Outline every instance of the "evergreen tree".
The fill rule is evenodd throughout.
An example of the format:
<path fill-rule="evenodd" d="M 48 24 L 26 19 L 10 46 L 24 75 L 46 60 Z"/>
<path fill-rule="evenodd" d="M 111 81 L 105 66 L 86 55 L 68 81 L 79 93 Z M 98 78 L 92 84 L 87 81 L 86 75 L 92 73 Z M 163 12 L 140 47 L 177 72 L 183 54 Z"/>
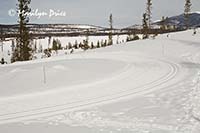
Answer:
<path fill-rule="evenodd" d="M 31 53 L 34 54 L 36 52 L 35 47 L 34 40 L 32 39 L 30 39 L 30 43 L 31 49 L 32 50 Z"/>
<path fill-rule="evenodd" d="M 132 35 L 130 31 L 129 32 L 127 38 L 126 37 L 126 42 L 128 42 L 132 40 Z"/>
<path fill-rule="evenodd" d="M 128 35 L 126 40 L 127 42 L 132 41 L 139 40 L 140 39 L 138 35 L 137 35 L 133 32 L 134 33 L 129 33 L 129 35 Z"/>
<path fill-rule="evenodd" d="M 126 39 L 126 42 L 129 42 L 130 40 L 130 35 L 128 35 Z"/>
<path fill-rule="evenodd" d="M 185 8 L 184 12 L 185 22 L 186 29 L 190 28 L 189 27 L 189 18 L 191 10 L 191 6 L 192 6 L 191 0 L 185 0 Z"/>
<path fill-rule="evenodd" d="M 33 49 L 36 54 L 37 52 L 37 41 L 34 41 L 34 48 Z"/>
<path fill-rule="evenodd" d="M 143 28 L 142 31 L 143 35 L 143 39 L 144 39 L 148 38 L 149 34 L 148 36 L 148 25 L 147 21 L 148 21 L 146 13 L 144 13 L 143 16 L 143 25 L 142 23 Z"/>
<path fill-rule="evenodd" d="M 53 41 L 52 50 L 53 50 L 57 51 L 58 49 L 58 44 L 56 40 L 54 38 Z"/>
<path fill-rule="evenodd" d="M 61 43 L 58 43 L 58 50 L 62 50 L 62 46 Z"/>
<path fill-rule="evenodd" d="M 97 48 L 98 48 L 102 47 L 100 45 L 99 39 L 97 43 Z"/>
<path fill-rule="evenodd" d="M 138 35 L 135 34 L 133 37 L 133 40 L 139 40 L 140 39 Z"/>
<path fill-rule="evenodd" d="M 94 46 L 94 44 L 95 43 L 91 42 L 91 49 L 92 49 L 96 48 Z"/>
<path fill-rule="evenodd" d="M 88 41 L 87 40 L 83 40 L 83 45 L 82 49 L 84 50 L 88 50 L 90 48 L 88 44 Z"/>
<path fill-rule="evenodd" d="M 0 41 L 4 41 L 4 32 L 2 27 L 0 27 Z"/>
<path fill-rule="evenodd" d="M 78 43 L 78 41 L 76 39 L 75 42 L 74 48 L 77 49 L 79 48 Z"/>
<path fill-rule="evenodd" d="M 104 47 L 104 40 L 101 40 L 101 47 Z"/>
<path fill-rule="evenodd" d="M 63 49 L 62 48 L 62 47 L 61 43 L 59 39 L 56 40 L 58 49 L 59 50 Z"/>
<path fill-rule="evenodd" d="M 0 62 L 3 66 L 3 64 L 7 64 L 7 63 L 4 58 L 3 59 L 2 57 Z"/>
<path fill-rule="evenodd" d="M 165 22 L 166 20 L 164 16 L 163 16 L 161 20 L 161 24 L 160 28 L 163 33 L 165 30 Z"/>
<path fill-rule="evenodd" d="M 68 42 L 68 49 L 72 49 L 72 45 L 71 42 Z"/>
<path fill-rule="evenodd" d="M 45 49 L 44 52 L 45 56 L 47 57 L 51 57 L 51 49 L 47 48 L 49 49 Z"/>
<path fill-rule="evenodd" d="M 110 14 L 109 21 L 110 30 L 109 35 L 108 45 L 112 45 L 113 43 L 113 32 L 112 34 L 113 30 L 113 16 L 114 15 Z"/>
<path fill-rule="evenodd" d="M 117 35 L 117 39 L 116 43 L 119 44 L 119 35 Z"/>
<path fill-rule="evenodd" d="M 87 29 L 86 34 L 86 38 L 87 39 L 83 40 L 83 45 L 85 45 L 81 48 L 84 50 L 86 50 L 90 48 L 89 45 L 89 29 Z"/>
<path fill-rule="evenodd" d="M 43 52 L 43 48 L 41 44 L 39 44 L 39 48 L 38 52 L 41 53 Z"/>
<path fill-rule="evenodd" d="M 86 36 L 85 45 L 88 46 L 89 42 L 89 29 L 87 29 Z"/>
<path fill-rule="evenodd" d="M 10 56 L 10 51 L 8 49 L 7 55 Z"/>
<path fill-rule="evenodd" d="M 147 0 L 147 5 L 146 12 L 146 16 L 148 20 L 148 23 L 147 21 L 149 29 L 151 29 L 151 25 L 152 13 L 152 0 Z"/>
<path fill-rule="evenodd" d="M 106 41 L 105 39 L 104 44 L 103 46 L 106 47 L 107 45 L 107 39 Z M 108 45 L 109 45 L 109 44 L 108 43 Z"/>
<path fill-rule="evenodd" d="M 1 48 L 2 54 L 3 52 L 3 41 L 5 40 L 3 30 L 3 28 L 1 26 L 0 32 L 0 36 Z"/>
<path fill-rule="evenodd" d="M 29 23 L 28 13 L 32 10 L 29 7 L 31 0 L 18 0 L 17 9 L 19 16 L 19 21 L 18 19 L 19 27 L 17 38 L 17 42 L 16 47 L 13 53 L 12 57 L 11 62 L 20 61 L 26 61 L 31 59 L 32 57 L 30 42 L 30 39 L 29 30 L 27 26 L 28 21 Z"/>
<path fill-rule="evenodd" d="M 11 49 L 12 47 L 12 54 L 14 52 L 15 48 L 15 42 L 16 41 L 12 40 Z"/>
<path fill-rule="evenodd" d="M 48 38 L 48 48 L 50 48 L 51 40 L 52 37 L 50 35 Z"/>
<path fill-rule="evenodd" d="M 83 48 L 84 47 L 81 41 L 79 44 L 80 49 L 81 48 Z"/>

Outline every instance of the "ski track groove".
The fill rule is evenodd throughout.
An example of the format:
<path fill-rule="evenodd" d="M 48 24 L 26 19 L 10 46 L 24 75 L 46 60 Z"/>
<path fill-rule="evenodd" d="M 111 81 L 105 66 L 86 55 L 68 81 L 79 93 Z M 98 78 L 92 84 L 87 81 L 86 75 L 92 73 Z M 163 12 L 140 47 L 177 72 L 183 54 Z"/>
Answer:
<path fill-rule="evenodd" d="M 69 103 L 58 105 L 40 108 L 24 111 L 6 114 L 1 114 L 0 117 L 0 124 L 3 124 L 13 122 L 18 122 L 22 120 L 30 119 L 31 118 L 32 119 L 41 118 L 41 116 L 41 115 L 45 115 L 43 116 L 42 117 L 49 117 L 54 116 L 60 114 L 64 114 L 60 112 L 66 112 L 73 109 L 85 107 L 111 101 L 119 99 L 124 98 L 141 93 L 145 93 L 145 91 L 149 91 L 165 83 L 166 83 L 175 77 L 178 72 L 179 68 L 178 64 L 173 63 L 168 61 L 160 60 L 162 59 L 157 59 L 157 61 L 162 62 L 168 64 L 170 68 L 170 72 L 163 76 L 158 80 L 145 84 L 142 86 L 131 89 L 125 91 L 121 91 L 115 94 L 112 94 L 101 97 L 92 98 L 86 99 L 79 101 Z M 166 86 L 162 88 L 167 88 Z M 139 91 L 135 91 L 138 90 L 139 88 Z M 77 104 L 74 106 L 72 105 Z"/>

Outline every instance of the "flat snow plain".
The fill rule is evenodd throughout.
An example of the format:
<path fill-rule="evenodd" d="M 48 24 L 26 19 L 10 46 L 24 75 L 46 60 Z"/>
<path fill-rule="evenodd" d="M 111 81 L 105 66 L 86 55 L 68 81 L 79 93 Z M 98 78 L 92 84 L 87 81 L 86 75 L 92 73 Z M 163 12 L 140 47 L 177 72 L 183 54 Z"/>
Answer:
<path fill-rule="evenodd" d="M 198 84 L 198 73 L 200 69 L 200 31 L 198 30 L 195 36 L 192 30 L 182 32 L 170 33 L 168 38 L 167 34 L 159 35 L 154 39 L 142 40 L 115 45 L 104 48 L 62 56 L 53 57 L 51 58 L 0 66 L 0 132 L 5 133 L 14 133 L 18 132 L 23 133 L 67 133 L 148 133 L 199 133 L 200 131 L 198 118 L 196 117 L 199 107 L 198 96 L 193 99 L 193 93 Z"/>

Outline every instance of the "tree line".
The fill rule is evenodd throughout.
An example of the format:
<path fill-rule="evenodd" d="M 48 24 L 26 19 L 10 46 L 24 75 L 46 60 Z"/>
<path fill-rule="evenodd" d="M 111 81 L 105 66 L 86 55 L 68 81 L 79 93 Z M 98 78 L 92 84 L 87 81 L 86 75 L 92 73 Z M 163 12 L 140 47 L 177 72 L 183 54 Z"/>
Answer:
<path fill-rule="evenodd" d="M 17 9 L 18 15 L 18 19 L 19 27 L 17 36 L 16 41 L 16 45 L 12 54 L 11 62 L 31 60 L 33 57 L 33 50 L 31 44 L 31 40 L 34 38 L 31 38 L 27 24 L 29 23 L 29 19 L 28 14 L 31 10 L 30 6 L 31 0 L 18 0 Z M 152 0 L 147 0 L 145 12 L 143 15 L 142 22 L 142 29 L 143 37 L 144 39 L 149 37 L 149 34 L 152 27 L 152 10 L 153 4 Z M 185 26 L 187 30 L 189 27 L 189 17 L 192 5 L 191 0 L 185 0 L 184 12 L 185 20 Z M 107 46 L 113 45 L 113 16 L 114 15 L 110 14 L 109 19 L 109 29 L 108 42 L 106 42 L 106 45 Z M 88 35 L 87 35 L 85 40 L 84 40 L 83 44 L 79 45 L 82 49 L 86 50 L 90 48 L 88 44 Z M 138 36 L 133 33 L 130 33 L 127 38 L 127 41 L 130 41 L 139 39 Z M 58 41 L 54 40 L 53 43 L 53 49 L 57 50 L 58 49 L 60 48 L 60 45 Z M 100 47 L 100 44 L 97 44 L 97 47 Z M 94 49 L 94 45 L 91 44 L 91 45 Z M 164 30 L 164 25 L 163 27 L 161 26 Z M 163 20 L 164 22 L 164 18 L 162 18 Z M 58 48 L 57 44 L 59 44 Z M 101 45 L 104 46 L 105 46 L 105 45 Z"/>
<path fill-rule="evenodd" d="M 143 37 L 144 39 L 149 37 L 150 30 L 152 29 L 152 10 L 153 4 L 152 0 L 147 0 L 146 6 L 146 10 L 144 14 L 143 13 L 142 25 L 143 31 L 142 29 L 143 35 Z M 184 11 L 184 15 L 185 29 L 189 29 L 189 18 L 191 10 L 191 6 L 192 6 L 191 0 L 185 0 Z M 165 30 L 165 20 L 166 20 L 164 16 L 163 16 L 161 20 L 161 25 L 160 29 L 163 30 Z"/>

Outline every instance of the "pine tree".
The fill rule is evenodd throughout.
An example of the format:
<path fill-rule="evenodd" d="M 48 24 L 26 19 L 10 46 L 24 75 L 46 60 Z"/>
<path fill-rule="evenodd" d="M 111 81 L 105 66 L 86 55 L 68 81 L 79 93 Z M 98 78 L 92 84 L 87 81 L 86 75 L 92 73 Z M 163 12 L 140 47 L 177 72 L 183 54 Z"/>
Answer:
<path fill-rule="evenodd" d="M 43 48 L 41 44 L 39 44 L 39 48 L 38 52 L 41 53 L 43 52 Z"/>
<path fill-rule="evenodd" d="M 3 54 L 3 45 L 4 37 L 3 32 L 3 28 L 1 26 L 0 33 L 0 37 L 1 47 L 2 49 L 1 50 Z"/>
<path fill-rule="evenodd" d="M 103 44 L 105 44 L 103 39 L 102 41 L 101 39 L 101 47 L 105 47 L 105 45 Z"/>
<path fill-rule="evenodd" d="M 50 48 L 51 40 L 51 38 L 53 37 L 49 36 L 48 41 L 48 48 Z"/>
<path fill-rule="evenodd" d="M 135 34 L 133 37 L 133 40 L 139 40 L 140 39 L 138 35 Z"/>
<path fill-rule="evenodd" d="M 32 54 L 31 52 L 32 50 L 30 44 L 30 39 L 29 30 L 27 26 L 27 25 L 29 21 L 28 14 L 31 10 L 29 7 L 31 0 L 18 0 L 17 9 L 19 15 L 19 19 L 18 21 L 19 25 L 19 29 L 18 31 L 16 47 L 13 53 L 12 57 L 11 62 L 20 61 L 26 61 L 31 59 L 32 58 Z"/>
<path fill-rule="evenodd" d="M 143 25 L 142 23 L 143 28 L 142 31 L 143 35 L 143 39 L 144 39 L 148 38 L 149 34 L 148 36 L 148 25 L 147 21 L 148 21 L 146 13 L 144 13 L 143 16 Z"/>
<path fill-rule="evenodd" d="M 3 41 L 4 39 L 4 32 L 2 26 L 0 29 L 0 41 Z"/>
<path fill-rule="evenodd" d="M 35 52 L 35 47 L 34 40 L 32 39 L 30 39 L 30 43 L 31 49 L 32 51 L 30 52 L 34 54 L 36 51 Z"/>
<path fill-rule="evenodd" d="M 165 31 L 165 22 L 166 20 L 164 16 L 163 16 L 161 20 L 160 30 L 163 32 Z"/>
<path fill-rule="evenodd" d="M 152 13 L 152 0 L 147 0 L 147 2 L 146 15 L 148 20 L 147 24 L 148 22 L 148 26 L 150 30 L 151 29 L 151 25 Z"/>
<path fill-rule="evenodd" d="M 102 47 L 100 45 L 99 39 L 97 43 L 97 48 L 98 48 Z"/>
<path fill-rule="evenodd" d="M 126 39 L 126 42 L 129 42 L 130 40 L 130 35 L 128 35 Z"/>
<path fill-rule="evenodd" d="M 14 52 L 15 48 L 15 42 L 16 41 L 12 40 L 11 49 L 12 47 L 12 54 Z"/>
<path fill-rule="evenodd" d="M 117 39 L 116 44 L 119 44 L 119 35 L 117 35 Z"/>
<path fill-rule="evenodd" d="M 109 21 L 110 30 L 109 35 L 108 45 L 112 45 L 113 43 L 113 34 L 112 36 L 113 32 L 112 34 L 113 28 L 113 18 L 112 14 L 110 14 Z"/>
<path fill-rule="evenodd" d="M 62 46 L 61 43 L 58 43 L 58 50 L 62 50 Z"/>
<path fill-rule="evenodd" d="M 83 48 L 83 45 L 81 41 L 79 44 L 79 48 Z"/>
<path fill-rule="evenodd" d="M 34 48 L 33 49 L 36 54 L 37 52 L 37 41 L 34 41 Z"/>
<path fill-rule="evenodd" d="M 72 49 L 72 43 L 70 42 L 68 42 L 68 49 Z"/>
<path fill-rule="evenodd" d="M 74 48 L 77 49 L 79 48 L 78 43 L 78 41 L 76 39 L 75 42 Z"/>
<path fill-rule="evenodd" d="M 62 49 L 62 45 L 60 40 L 58 39 L 56 40 L 57 44 L 58 50 L 61 50 Z"/>
<path fill-rule="evenodd" d="M 108 45 L 106 44 L 110 45 L 107 43 L 107 39 L 106 41 L 105 39 L 104 44 L 103 46 L 106 47 Z"/>
<path fill-rule="evenodd" d="M 53 50 L 55 50 L 56 51 L 60 49 L 61 45 L 62 44 L 58 42 L 60 41 L 58 40 L 53 39 L 52 51 Z"/>
<path fill-rule="evenodd" d="M 87 45 L 88 47 L 89 41 L 89 29 L 87 29 L 86 36 L 85 45 Z"/>
<path fill-rule="evenodd" d="M 140 39 L 138 35 L 137 36 L 135 32 L 130 32 L 127 37 L 126 40 L 127 42 L 132 41 L 139 40 Z"/>
<path fill-rule="evenodd" d="M 87 29 L 86 34 L 86 38 L 87 39 L 83 40 L 83 45 L 85 45 L 81 48 L 84 50 L 90 49 L 89 48 L 89 29 Z"/>
<path fill-rule="evenodd" d="M 190 28 L 189 27 L 189 18 L 191 10 L 191 6 L 192 6 L 191 0 L 185 0 L 185 8 L 184 12 L 185 22 L 186 29 Z"/>
<path fill-rule="evenodd" d="M 4 36 L 4 32 L 2 27 L 1 26 L 0 33 L 0 37 L 1 49 L 1 50 L 3 54 L 4 46 L 3 41 L 5 40 Z M 3 57 L 2 56 L 2 58 L 3 58 Z"/>
<path fill-rule="evenodd" d="M 92 43 L 91 41 L 91 47 L 89 48 L 94 49 L 95 48 L 94 45 L 93 41 Z"/>

